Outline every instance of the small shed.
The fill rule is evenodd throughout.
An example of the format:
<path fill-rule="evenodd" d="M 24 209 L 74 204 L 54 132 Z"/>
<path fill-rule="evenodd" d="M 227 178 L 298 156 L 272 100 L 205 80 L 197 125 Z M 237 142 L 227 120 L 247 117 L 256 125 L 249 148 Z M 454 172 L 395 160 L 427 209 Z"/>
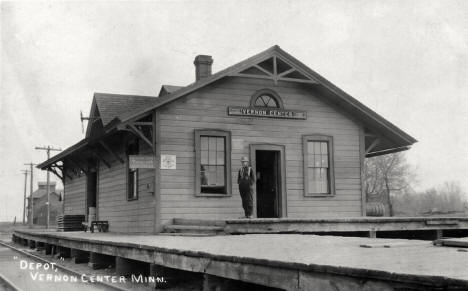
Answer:
<path fill-rule="evenodd" d="M 233 219 L 243 215 L 237 183 L 237 175 L 242 156 L 248 156 L 257 177 L 254 199 L 254 216 L 260 218 L 356 217 L 365 215 L 365 193 L 363 189 L 363 164 L 364 158 L 407 150 L 416 140 L 394 125 L 328 81 L 279 47 L 275 46 L 212 75 L 211 68 L 213 61 L 212 56 L 200 55 L 195 58 L 195 82 L 186 86 L 163 85 L 158 96 L 142 96 L 95 93 L 93 99 L 85 138 L 37 167 L 50 170 L 64 180 L 64 214 L 88 214 L 89 207 L 95 207 L 97 219 L 109 221 L 111 231 L 157 233 L 174 218 L 211 219 Z"/>

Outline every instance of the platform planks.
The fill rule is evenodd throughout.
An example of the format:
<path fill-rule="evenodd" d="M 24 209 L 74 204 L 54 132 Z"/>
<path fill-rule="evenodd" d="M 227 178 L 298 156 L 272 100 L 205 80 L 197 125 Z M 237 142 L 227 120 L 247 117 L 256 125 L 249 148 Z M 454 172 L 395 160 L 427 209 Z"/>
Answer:
<path fill-rule="evenodd" d="M 424 242 L 416 240 L 390 240 L 378 239 L 383 245 L 400 243 L 398 247 L 382 248 L 365 248 L 360 245 L 377 243 L 377 239 L 304 235 L 274 235 L 270 234 L 256 235 L 197 237 L 181 237 L 158 235 L 125 235 L 109 233 L 57 233 L 23 230 L 14 232 L 19 237 L 85 250 L 101 252 L 110 255 L 115 255 L 154 263 L 169 267 L 198 272 L 205 272 L 215 275 L 235 278 L 242 274 L 242 279 L 251 280 L 268 281 L 268 276 L 287 272 L 299 278 L 297 282 L 281 281 L 281 287 L 292 291 L 295 285 L 306 277 L 314 280 L 322 276 L 337 276 L 349 278 L 384 281 L 388 283 L 423 286 L 428 288 L 419 290 L 436 290 L 433 288 L 446 288 L 442 290 L 461 290 L 468 287 L 468 256 L 454 248 L 444 248 L 433 246 L 431 242 Z M 254 277 L 250 277 L 252 273 L 256 273 Z"/>

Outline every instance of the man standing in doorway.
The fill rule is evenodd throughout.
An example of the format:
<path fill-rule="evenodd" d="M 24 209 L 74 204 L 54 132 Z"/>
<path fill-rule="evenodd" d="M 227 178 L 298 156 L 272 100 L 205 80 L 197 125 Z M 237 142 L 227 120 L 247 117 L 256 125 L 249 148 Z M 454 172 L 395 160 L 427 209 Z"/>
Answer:
<path fill-rule="evenodd" d="M 252 218 L 253 210 L 253 186 L 255 182 L 255 173 L 249 165 L 249 159 L 245 156 L 241 158 L 241 162 L 242 166 L 238 174 L 238 182 L 240 195 L 242 199 L 242 204 L 245 214 L 245 218 Z"/>

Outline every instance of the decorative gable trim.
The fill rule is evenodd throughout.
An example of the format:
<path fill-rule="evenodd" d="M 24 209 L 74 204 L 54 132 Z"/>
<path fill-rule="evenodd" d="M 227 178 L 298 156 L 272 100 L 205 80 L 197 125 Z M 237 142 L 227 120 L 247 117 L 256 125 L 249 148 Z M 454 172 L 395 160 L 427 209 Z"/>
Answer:
<path fill-rule="evenodd" d="M 273 53 L 273 55 L 268 57 L 249 67 L 239 72 L 235 72 L 229 75 L 230 76 L 244 77 L 253 78 L 268 79 L 273 81 L 275 85 L 280 81 L 298 82 L 300 83 L 319 84 L 315 79 L 300 68 L 296 66 L 290 62 L 286 59 L 279 56 Z"/>

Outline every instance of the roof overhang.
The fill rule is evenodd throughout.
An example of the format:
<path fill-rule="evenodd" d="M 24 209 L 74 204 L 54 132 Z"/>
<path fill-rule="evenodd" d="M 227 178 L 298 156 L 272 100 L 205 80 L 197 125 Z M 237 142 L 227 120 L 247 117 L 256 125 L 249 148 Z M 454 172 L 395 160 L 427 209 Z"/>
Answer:
<path fill-rule="evenodd" d="M 51 158 L 36 166 L 38 168 L 43 170 L 60 161 L 61 161 L 67 156 L 84 148 L 89 144 L 89 139 L 85 138 L 72 146 L 64 150 Z"/>

